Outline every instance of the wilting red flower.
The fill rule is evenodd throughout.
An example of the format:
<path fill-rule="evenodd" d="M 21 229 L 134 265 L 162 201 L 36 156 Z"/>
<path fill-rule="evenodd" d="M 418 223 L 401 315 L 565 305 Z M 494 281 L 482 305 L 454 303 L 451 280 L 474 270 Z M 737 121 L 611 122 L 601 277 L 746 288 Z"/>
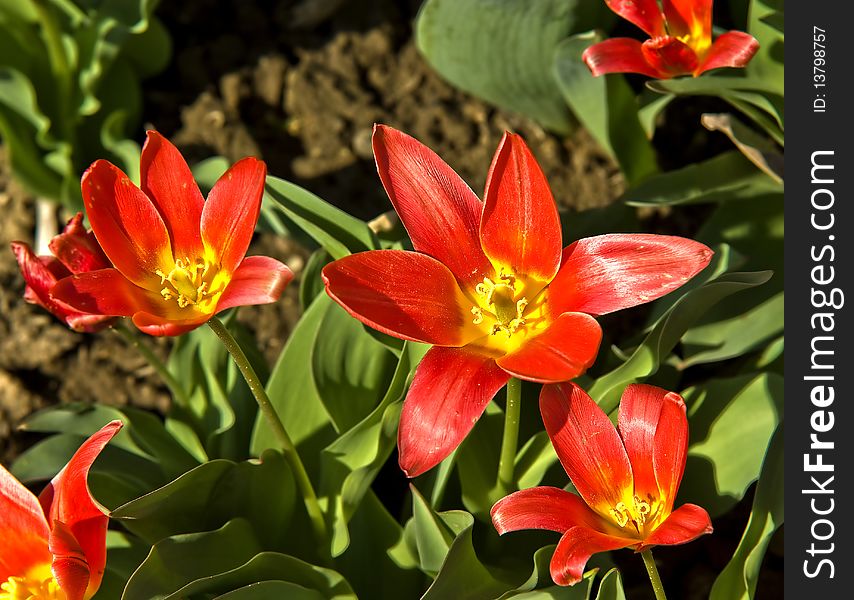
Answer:
<path fill-rule="evenodd" d="M 218 180 L 205 201 L 184 159 L 170 141 L 150 130 L 141 154 L 141 189 L 134 185 L 120 169 L 105 160 L 96 161 L 82 177 L 82 191 L 85 207 L 96 238 L 115 268 L 100 269 L 60 280 L 52 290 L 52 297 L 84 312 L 111 316 L 131 316 L 137 328 L 150 335 L 178 335 L 200 326 L 218 312 L 234 306 L 275 302 L 294 274 L 276 259 L 264 256 L 245 257 L 259 214 L 266 173 L 265 163 L 251 157 L 238 161 Z"/>
<path fill-rule="evenodd" d="M 545 177 L 521 137 L 508 133 L 502 138 L 489 172 L 483 203 L 436 154 L 412 138 L 387 126 L 376 126 L 372 145 L 381 180 L 417 251 L 382 250 L 360 253 L 334 261 L 322 270 L 328 294 L 349 313 L 367 325 L 398 338 L 434 344 L 419 365 L 402 410 L 398 442 L 401 468 L 412 478 L 433 467 L 452 452 L 471 429 L 491 399 L 511 376 L 538 382 L 566 381 L 581 374 L 594 362 L 601 339 L 601 329 L 593 317 L 653 300 L 677 288 L 708 264 L 712 253 L 705 245 L 684 238 L 653 235 L 604 235 L 580 240 L 563 249 L 559 214 Z"/>
<path fill-rule="evenodd" d="M 697 76 L 706 71 L 721 67 L 745 67 L 758 49 L 760 44 L 751 35 L 738 31 L 729 31 L 712 40 L 712 0 L 663 0 L 661 9 L 657 0 L 606 0 L 606 4 L 617 14 L 641 28 L 651 38 L 643 42 L 629 38 L 611 38 L 585 49 L 583 60 L 595 76 L 610 73 L 640 73 L 654 78 L 665 79 L 688 74 Z"/>
<path fill-rule="evenodd" d="M 109 325 L 116 319 L 98 314 L 91 314 L 77 310 L 61 301 L 50 296 L 50 291 L 57 281 L 75 274 L 100 269 L 109 268 L 111 265 L 91 232 L 87 232 L 82 223 L 83 213 L 78 213 L 67 224 L 62 233 L 54 237 L 48 245 L 53 256 L 37 256 L 29 246 L 22 242 L 12 242 L 11 246 L 27 285 L 23 296 L 27 302 L 40 305 L 76 331 L 95 332 Z"/>
<path fill-rule="evenodd" d="M 121 421 L 113 421 L 85 441 L 62 471 L 51 482 L 37 498 L 0 464 L 0 600 L 38 599 L 43 600 L 84 600 L 92 597 L 99 588 L 103 576 L 106 557 L 106 533 L 109 518 L 105 510 L 92 498 L 87 485 L 88 472 L 92 464 L 109 441 L 122 427 Z"/>
<path fill-rule="evenodd" d="M 678 394 L 648 385 L 629 385 L 624 392 L 619 410 L 618 432 L 602 409 L 577 384 L 544 385 L 540 398 L 540 407 L 545 426 L 558 457 L 579 495 L 558 488 L 543 486 L 518 491 L 498 501 L 491 510 L 492 520 L 499 534 L 525 529 L 546 529 L 563 534 L 552 558 L 550 568 L 553 580 L 560 585 L 571 585 L 581 580 L 586 562 L 594 553 L 628 547 L 641 551 L 653 546 L 683 544 L 713 530 L 707 512 L 697 505 L 686 504 L 673 511 L 673 505 L 685 467 L 688 439 L 688 426 L 683 399 Z"/>

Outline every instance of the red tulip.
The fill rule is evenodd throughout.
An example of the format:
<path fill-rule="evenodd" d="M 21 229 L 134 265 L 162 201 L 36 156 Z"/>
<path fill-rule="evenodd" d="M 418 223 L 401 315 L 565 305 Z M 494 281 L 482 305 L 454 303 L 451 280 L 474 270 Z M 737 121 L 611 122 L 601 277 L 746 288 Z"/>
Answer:
<path fill-rule="evenodd" d="M 415 252 L 392 250 L 363 252 L 334 261 L 322 270 L 328 294 L 347 311 L 366 325 L 396 337 L 434 345 L 419 365 L 403 407 L 398 442 L 401 468 L 412 478 L 433 467 L 450 454 L 466 436 L 498 390 L 513 376 L 536 382 L 560 382 L 579 376 L 594 362 L 601 339 L 601 329 L 593 317 L 650 301 L 679 287 L 709 263 L 711 252 L 706 246 L 684 238 L 652 235 L 605 235 L 580 240 L 563 249 L 559 214 L 545 177 L 521 137 L 508 133 L 503 136 L 490 169 L 483 203 L 436 154 L 412 138 L 387 126 L 376 126 L 372 143 L 381 180 L 411 239 Z"/>
<path fill-rule="evenodd" d="M 577 384 L 544 385 L 540 398 L 540 407 L 545 426 L 558 457 L 579 495 L 554 487 L 537 487 L 518 491 L 498 501 L 491 510 L 492 520 L 499 534 L 525 529 L 545 529 L 562 533 L 549 567 L 553 580 L 560 585 L 571 585 L 581 580 L 586 562 L 594 553 L 629 547 L 641 552 L 653 546 L 683 544 L 713 530 L 707 512 L 697 505 L 686 504 L 673 511 L 673 504 L 685 467 L 688 439 L 688 427 L 684 401 L 678 394 L 648 385 L 629 385 L 623 394 L 618 419 L 619 434 L 600 407 Z"/>
<path fill-rule="evenodd" d="M 723 67 L 745 67 L 759 48 L 759 44 L 751 35 L 738 31 L 728 31 L 712 41 L 712 0 L 663 0 L 661 9 L 657 0 L 606 0 L 607 5 L 616 13 L 642 29 L 651 38 L 642 43 L 632 38 L 611 38 L 585 49 L 583 60 L 595 76 L 610 73 L 640 73 L 654 78 L 663 79 L 690 74 L 695 77 L 708 70 Z"/>
<path fill-rule="evenodd" d="M 76 331 L 95 332 L 108 326 L 116 320 L 111 317 L 79 311 L 61 301 L 50 296 L 50 291 L 57 282 L 74 274 L 107 268 L 111 266 L 92 233 L 87 231 L 82 224 L 83 213 L 78 213 L 67 224 L 62 233 L 53 238 L 48 246 L 53 256 L 37 256 L 29 246 L 22 242 L 12 242 L 11 246 L 27 285 L 23 296 L 27 302 L 40 305 Z"/>
<path fill-rule="evenodd" d="M 84 600 L 92 597 L 99 588 L 103 576 L 106 557 L 106 533 L 109 518 L 105 510 L 92 498 L 87 485 L 88 472 L 92 464 L 109 441 L 122 427 L 121 421 L 112 421 L 83 443 L 63 470 L 51 481 L 38 498 L 0 465 L 0 583 L 0 600 L 38 599 L 51 600 Z"/>
<path fill-rule="evenodd" d="M 205 201 L 183 157 L 171 143 L 155 131 L 149 131 L 141 156 L 141 189 L 135 186 L 121 170 L 105 160 L 96 161 L 83 175 L 82 191 L 85 207 L 96 238 L 114 267 L 63 278 L 51 291 L 55 299 L 88 313 L 112 316 L 130 316 L 141 331 L 153 335 L 178 335 L 200 326 L 218 312 L 235 306 L 275 302 L 294 274 L 276 259 L 264 256 L 245 257 L 259 214 L 266 173 L 265 163 L 250 157 L 237 162 L 218 180 Z"/>

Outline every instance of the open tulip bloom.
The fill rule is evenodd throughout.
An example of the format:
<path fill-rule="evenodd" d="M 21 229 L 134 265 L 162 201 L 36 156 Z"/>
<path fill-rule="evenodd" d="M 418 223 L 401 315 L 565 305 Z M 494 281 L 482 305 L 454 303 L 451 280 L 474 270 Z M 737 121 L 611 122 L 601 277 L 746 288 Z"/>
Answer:
<path fill-rule="evenodd" d="M 20 242 L 12 242 L 11 246 L 26 283 L 24 297 L 27 302 L 40 305 L 76 331 L 93 332 L 100 330 L 114 322 L 115 318 L 80 311 L 55 298 L 51 297 L 50 293 L 57 281 L 81 273 L 112 267 L 91 231 L 87 231 L 82 223 L 83 213 L 77 213 L 67 224 L 62 233 L 54 237 L 48 245 L 52 256 L 37 256 L 27 244 Z"/>
<path fill-rule="evenodd" d="M 106 533 L 109 518 L 105 510 L 92 497 L 86 485 L 89 469 L 102 450 L 123 425 L 120 421 L 113 421 L 89 438 L 77 451 L 62 471 L 57 475 L 37 498 L 0 464 L 0 600 L 85 600 L 92 597 L 101 585 L 106 560 Z"/>
<path fill-rule="evenodd" d="M 713 530 L 707 512 L 697 505 L 686 504 L 673 511 L 673 505 L 685 467 L 688 439 L 688 426 L 684 402 L 679 395 L 653 386 L 637 384 L 628 386 L 622 396 L 618 420 L 619 433 L 599 406 L 577 384 L 544 385 L 540 398 L 540 408 L 546 429 L 560 461 L 579 495 L 554 487 L 537 487 L 518 491 L 498 501 L 491 510 L 493 523 L 499 534 L 526 529 L 544 529 L 562 533 L 549 567 L 553 580 L 560 585 L 571 585 L 581 580 L 586 562 L 595 553 L 629 547 L 641 553 L 653 546 L 683 544 Z"/>
<path fill-rule="evenodd" d="M 651 38 L 643 42 L 629 38 L 611 38 L 585 49 L 583 60 L 595 76 L 610 73 L 638 73 L 659 79 L 665 79 L 683 75 L 697 76 L 708 70 L 723 67 L 745 67 L 759 48 L 758 42 L 749 34 L 738 31 L 728 31 L 712 41 L 712 0 L 663 0 L 660 8 L 657 0 L 605 0 L 609 8 L 644 31 Z"/>
<path fill-rule="evenodd" d="M 275 302 L 294 275 L 286 266 L 273 258 L 262 256 L 245 257 L 259 215 L 266 173 L 265 163 L 250 157 L 238 161 L 218 180 L 205 201 L 188 166 L 176 148 L 161 135 L 150 130 L 141 155 L 141 190 L 119 168 L 104 160 L 95 161 L 82 178 L 82 193 L 87 215 L 97 239 L 113 266 L 61 279 L 51 290 L 52 298 L 82 312 L 108 316 L 129 316 L 140 330 L 151 335 L 180 335 L 208 321 L 218 312 L 234 306 Z"/>
<path fill-rule="evenodd" d="M 563 249 L 559 214 L 545 177 L 521 137 L 508 133 L 502 138 L 489 171 L 483 203 L 439 156 L 412 138 L 387 126 L 375 127 L 373 147 L 380 178 L 411 239 L 415 252 L 394 250 L 367 251 L 337 260 L 322 269 L 328 294 L 347 311 L 366 325 L 396 337 L 434 345 L 420 362 L 402 409 L 398 440 L 400 467 L 412 478 L 437 465 L 460 444 L 496 393 L 513 377 L 544 383 L 566 381 L 583 373 L 595 360 L 602 334 L 594 317 L 647 302 L 673 291 L 707 265 L 712 253 L 706 246 L 685 238 L 655 235 L 606 235 L 582 239 Z"/>

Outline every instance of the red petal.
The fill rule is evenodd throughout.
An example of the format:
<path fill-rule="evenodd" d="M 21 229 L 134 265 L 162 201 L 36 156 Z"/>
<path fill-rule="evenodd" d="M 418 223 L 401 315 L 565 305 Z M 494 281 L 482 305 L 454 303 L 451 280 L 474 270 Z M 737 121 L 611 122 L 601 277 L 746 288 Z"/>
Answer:
<path fill-rule="evenodd" d="M 462 346 L 484 334 L 473 324 L 470 309 L 474 304 L 461 293 L 455 278 L 445 265 L 424 254 L 395 250 L 381 250 L 360 253 L 342 258 L 324 267 L 322 274 L 328 294 L 350 314 L 370 327 L 399 338 L 446 346 Z"/>
<path fill-rule="evenodd" d="M 154 336 L 178 336 L 193 330 L 210 320 L 213 314 L 201 314 L 191 319 L 172 319 L 142 311 L 134 314 L 132 320 L 135 326 L 144 333 Z"/>
<path fill-rule="evenodd" d="M 217 312 L 236 306 L 253 305 L 271 303 L 277 301 L 287 285 L 293 278 L 294 274 L 288 267 L 277 260 L 266 256 L 252 256 L 244 259 L 237 268 L 217 304 Z"/>
<path fill-rule="evenodd" d="M 560 315 L 540 334 L 524 342 L 520 348 L 511 353 L 497 359 L 498 365 L 513 376 L 523 379 L 543 383 L 553 383 L 570 380 L 582 374 L 594 363 L 602 337 L 601 326 L 588 314 L 568 312 Z"/>
<path fill-rule="evenodd" d="M 713 0 L 663 0 L 663 10 L 670 36 L 679 37 L 689 35 L 698 40 L 711 40 L 712 30 L 712 10 Z"/>
<path fill-rule="evenodd" d="M 574 311 L 597 315 L 605 314 L 654 300 L 678 288 L 704 268 L 709 262 L 713 253 L 707 246 L 686 238 L 649 234 L 609 234 L 581 239 L 564 249 L 561 269 L 549 287 L 549 304 L 553 313 Z"/>
<path fill-rule="evenodd" d="M 610 73 L 637 73 L 656 78 L 666 78 L 668 74 L 660 72 L 648 63 L 642 49 L 642 45 L 640 41 L 628 38 L 611 38 L 595 44 L 587 48 L 582 55 L 583 60 L 594 76 L 598 76 Z"/>
<path fill-rule="evenodd" d="M 516 276 L 529 276 L 544 283 L 550 282 L 559 268 L 562 244 L 561 227 L 557 208 L 546 178 L 521 136 L 505 133 L 494 156 L 486 182 L 483 211 L 480 224 L 480 238 L 484 252 L 495 263 L 509 267 Z"/>
<path fill-rule="evenodd" d="M 53 556 L 52 567 L 52 572 L 60 587 L 64 591 L 66 600 L 83 600 L 91 583 L 94 584 L 90 595 L 94 594 L 100 584 L 100 576 L 96 584 L 90 581 L 91 574 L 87 559 L 75 536 L 67 525 L 61 522 L 54 522 L 51 529 L 49 543 L 50 551 Z"/>
<path fill-rule="evenodd" d="M 373 147 L 377 168 L 385 189 L 411 239 L 414 248 L 444 263 L 462 284 L 476 285 L 486 276 L 493 277 L 493 267 L 482 251 L 478 234 L 482 205 L 476 196 L 460 177 L 431 150 L 410 136 L 387 126 L 377 125 L 374 130 Z"/>
<path fill-rule="evenodd" d="M 451 453 L 467 435 L 483 412 L 487 404 L 510 377 L 497 366 L 491 358 L 465 349 L 435 347 L 430 349 L 419 364 L 404 403 L 400 421 L 398 441 L 400 467 L 408 477 L 415 477 L 434 467 Z"/>
<path fill-rule="evenodd" d="M 208 251 L 219 258 L 220 268 L 232 274 L 244 257 L 252 237 L 259 216 L 266 175 L 266 164 L 249 156 L 237 162 L 218 180 L 209 194 L 201 216 L 201 236 Z"/>
<path fill-rule="evenodd" d="M 174 256 L 183 259 L 187 257 L 192 259 L 202 254 L 202 244 L 199 227 L 204 200 L 190 169 L 182 155 L 174 145 L 156 131 L 148 131 L 146 141 L 143 147 L 140 160 L 141 189 L 147 195 L 162 217 L 167 227 L 172 244 Z"/>
<path fill-rule="evenodd" d="M 573 585 L 579 582 L 582 578 L 586 563 L 593 554 L 632 546 L 637 544 L 637 540 L 610 535 L 601 532 L 587 527 L 577 526 L 567 531 L 558 543 L 550 563 L 550 570 L 553 581 L 559 585 Z"/>
<path fill-rule="evenodd" d="M 665 34 L 664 22 L 661 10 L 656 0 L 606 0 L 606 3 L 612 11 L 639 27 L 650 36 L 659 36 Z"/>
<path fill-rule="evenodd" d="M 666 510 L 671 511 L 684 472 L 687 456 L 689 432 L 685 403 L 680 395 L 670 392 L 664 396 L 653 442 L 653 467 L 659 491 L 659 497 L 665 501 Z"/>
<path fill-rule="evenodd" d="M 665 36 L 651 39 L 644 42 L 641 49 L 647 62 L 661 74 L 660 78 L 666 78 L 693 73 L 698 64 L 698 57 L 693 49 L 675 37 Z"/>
<path fill-rule="evenodd" d="M 562 465 L 581 496 L 591 508 L 604 515 L 634 489 L 631 466 L 620 436 L 605 413 L 580 387 L 571 383 L 544 386 L 540 396 L 540 408 L 546 429 Z"/>
<path fill-rule="evenodd" d="M 85 441 L 77 451 L 66 466 L 51 482 L 42 493 L 39 499 L 50 524 L 59 522 L 66 526 L 78 544 L 84 555 L 90 574 L 88 590 L 91 594 L 98 588 L 103 574 L 106 557 L 106 532 L 109 519 L 105 509 L 96 502 L 89 492 L 87 481 L 89 471 L 92 464 L 107 444 L 122 427 L 121 421 L 112 421 Z"/>
<path fill-rule="evenodd" d="M 723 67 L 734 67 L 738 68 L 745 67 L 759 49 L 758 41 L 750 35 L 739 31 L 730 31 L 719 36 L 714 42 L 702 62 L 697 68 L 694 74 L 698 75 L 708 70 Z"/>
<path fill-rule="evenodd" d="M 670 514 L 664 522 L 655 529 L 651 535 L 644 540 L 642 545 L 637 548 L 638 552 L 656 545 L 676 545 L 689 542 L 704 534 L 712 533 L 713 529 L 708 513 L 702 508 L 693 504 L 685 504 Z"/>
<path fill-rule="evenodd" d="M 78 273 L 107 268 L 112 266 L 97 241 L 93 233 L 86 230 L 82 224 L 83 214 L 79 212 L 66 224 L 63 232 L 52 239 L 49 244 L 50 250 L 71 273 Z"/>
<path fill-rule="evenodd" d="M 174 264 L 169 235 L 164 222 L 149 198 L 119 169 L 107 161 L 98 160 L 84 173 L 82 180 L 82 193 L 88 217 L 98 240 L 105 253 L 118 270 L 135 283 L 144 287 L 159 285 L 160 279 L 155 272 L 159 269 L 169 273 Z"/>
<path fill-rule="evenodd" d="M 492 522 L 499 534 L 526 529 L 542 529 L 563 533 L 575 526 L 583 526 L 601 530 L 604 525 L 603 519 L 586 505 L 582 499 L 577 495 L 555 487 L 542 486 L 518 491 L 499 500 L 491 509 Z"/>
<path fill-rule="evenodd" d="M 176 319 L 181 318 L 177 302 L 168 302 L 156 293 L 139 287 L 130 282 L 116 269 L 104 269 L 68 277 L 59 281 L 51 290 L 51 297 L 70 306 L 79 311 L 90 314 L 110 316 L 130 316 L 140 311 L 146 311 L 161 314 L 173 315 Z"/>
<path fill-rule="evenodd" d="M 12 576 L 21 576 L 35 566 L 50 563 L 51 555 L 48 549 L 49 527 L 37 498 L 0 464 L 0 540 L 2 540 L 2 552 L 0 552 L 0 584 Z"/>

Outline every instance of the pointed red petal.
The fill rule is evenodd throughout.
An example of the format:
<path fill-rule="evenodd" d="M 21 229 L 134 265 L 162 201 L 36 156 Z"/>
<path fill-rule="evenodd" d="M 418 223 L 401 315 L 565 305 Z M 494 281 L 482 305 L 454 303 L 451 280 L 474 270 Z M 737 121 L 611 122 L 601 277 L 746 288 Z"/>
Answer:
<path fill-rule="evenodd" d="M 588 507 L 579 496 L 555 487 L 542 486 L 518 491 L 499 500 L 491 509 L 492 522 L 499 534 L 526 529 L 543 529 L 563 533 L 572 528 L 579 525 L 601 530 L 605 525 L 603 519 Z"/>
<path fill-rule="evenodd" d="M 122 427 L 121 421 L 112 421 L 85 441 L 77 451 L 66 466 L 50 483 L 41 494 L 40 501 L 50 524 L 59 522 L 66 526 L 82 551 L 90 573 L 88 590 L 92 593 L 98 588 L 103 574 L 106 557 L 106 532 L 109 518 L 104 508 L 98 504 L 89 492 L 87 481 L 89 471 L 92 464 L 107 444 Z"/>
<path fill-rule="evenodd" d="M 505 133 L 494 156 L 487 179 L 484 195 L 484 204 L 480 227 L 480 238 L 484 252 L 495 263 L 506 266 L 517 276 L 530 277 L 544 283 L 550 282 L 559 268 L 562 244 L 561 226 L 556 204 L 544 174 L 523 139 L 515 134 Z"/>
<path fill-rule="evenodd" d="M 378 125 L 374 129 L 373 148 L 378 171 L 384 187 L 411 239 L 414 248 L 444 263 L 462 284 L 476 285 L 486 276 L 493 277 L 493 269 L 481 248 L 478 232 L 482 208 L 481 202 L 460 177 L 431 150 L 413 138 L 388 126 Z"/>
<path fill-rule="evenodd" d="M 664 522 L 656 528 L 650 536 L 636 549 L 640 551 L 656 545 L 676 545 L 689 542 L 705 534 L 711 533 L 713 529 L 708 513 L 702 508 L 693 504 L 685 504 L 670 514 Z"/>
<path fill-rule="evenodd" d="M 639 27 L 650 36 L 659 36 L 665 34 L 664 22 L 661 10 L 656 0 L 606 0 L 606 3 L 612 11 Z"/>
<path fill-rule="evenodd" d="M 582 55 L 583 60 L 594 76 L 598 76 L 610 73 L 637 73 L 655 78 L 666 78 L 667 74 L 659 71 L 648 63 L 642 49 L 642 45 L 640 41 L 628 38 L 611 38 L 595 44 L 587 48 Z"/>
<path fill-rule="evenodd" d="M 400 467 L 408 477 L 415 477 L 434 467 L 451 453 L 464 439 L 481 415 L 489 402 L 510 377 L 497 366 L 491 358 L 465 349 L 434 347 L 429 350 L 420 363 L 404 402 L 400 423 L 398 441 Z"/>
<path fill-rule="evenodd" d="M 166 301 L 156 293 L 139 287 L 129 281 L 116 269 L 104 269 L 63 278 L 51 290 L 51 297 L 79 311 L 90 314 L 110 316 L 130 316 L 140 311 L 168 314 L 174 314 L 175 318 L 179 318 L 177 303 Z"/>
<path fill-rule="evenodd" d="M 559 585 L 573 585 L 581 581 L 586 563 L 593 554 L 632 546 L 637 544 L 637 540 L 611 535 L 584 526 L 577 526 L 567 531 L 558 543 L 550 563 L 550 571 L 553 581 Z"/>
<path fill-rule="evenodd" d="M 209 194 L 201 216 L 201 235 L 207 249 L 215 256 L 219 258 L 220 268 L 230 273 L 236 269 L 245 255 L 252 237 L 259 216 L 266 175 L 266 164 L 256 158 L 248 157 L 237 162 L 218 180 Z"/>
<path fill-rule="evenodd" d="M 713 0 L 663 0 L 662 6 L 670 35 L 677 37 L 689 35 L 697 39 L 711 40 L 712 30 L 712 10 Z"/>
<path fill-rule="evenodd" d="M 678 288 L 704 268 L 709 262 L 713 253 L 707 246 L 686 238 L 649 234 L 608 234 L 579 240 L 564 249 L 561 269 L 549 287 L 549 304 L 553 312 L 577 311 L 595 315 L 605 314 L 654 300 Z"/>
<path fill-rule="evenodd" d="M 168 230 L 172 245 L 174 256 L 181 259 L 188 257 L 192 259 L 201 255 L 202 245 L 199 226 L 204 202 L 202 195 L 184 158 L 172 143 L 156 131 L 148 131 L 146 141 L 143 147 L 140 160 L 141 189 L 147 195 L 162 217 Z"/>
<path fill-rule="evenodd" d="M 513 376 L 523 379 L 543 383 L 553 383 L 570 380 L 584 373 L 594 363 L 601 341 L 602 329 L 593 317 L 582 313 L 568 312 L 560 315 L 540 334 L 524 342 L 518 350 L 497 359 L 498 365 Z"/>
<path fill-rule="evenodd" d="M 82 193 L 87 214 L 98 242 L 115 267 L 136 284 L 145 287 L 159 285 L 160 278 L 155 272 L 159 269 L 169 273 L 174 264 L 169 235 L 163 220 L 150 200 L 122 171 L 107 161 L 99 160 L 92 164 L 82 177 Z"/>
<path fill-rule="evenodd" d="M 719 36 L 714 42 L 702 62 L 697 68 L 694 74 L 698 75 L 708 70 L 723 67 L 734 67 L 738 68 L 745 67 L 759 49 L 759 43 L 752 35 L 738 31 L 730 31 Z"/>
<path fill-rule="evenodd" d="M 328 294 L 350 314 L 370 327 L 399 338 L 446 346 L 462 346 L 484 334 L 472 323 L 473 318 L 470 310 L 473 304 L 461 292 L 455 278 L 445 265 L 427 255 L 399 250 L 381 250 L 358 253 L 335 261 L 324 267 L 322 274 Z"/>
<path fill-rule="evenodd" d="M 66 524 L 57 521 L 52 524 L 49 543 L 50 552 L 53 556 L 52 567 L 52 572 L 60 587 L 65 592 L 66 600 L 83 600 L 90 585 L 92 574 L 86 557 L 72 531 Z M 94 594 L 100 584 L 100 577 L 89 594 Z"/>
<path fill-rule="evenodd" d="M 698 57 L 693 49 L 675 37 L 665 36 L 651 39 L 644 42 L 641 49 L 646 60 L 651 66 L 661 74 L 661 78 L 666 78 L 693 73 L 698 64 Z"/>
<path fill-rule="evenodd" d="M 540 408 L 546 429 L 562 465 L 581 496 L 591 508 L 604 515 L 623 498 L 627 490 L 631 491 L 633 483 L 631 466 L 622 441 L 610 420 L 598 405 L 578 386 L 572 383 L 545 385 L 540 395 Z"/>
<path fill-rule="evenodd" d="M 217 312 L 236 306 L 252 305 L 272 303 L 278 300 L 289 282 L 293 279 L 294 274 L 288 267 L 277 260 L 266 256 L 252 256 L 244 259 L 237 268 L 217 304 Z"/>
<path fill-rule="evenodd" d="M 62 233 L 54 237 L 49 244 L 50 252 L 72 273 L 78 273 L 107 268 L 112 266 L 97 241 L 93 233 L 86 230 L 82 223 L 83 214 L 79 212 L 67 223 Z"/>
<path fill-rule="evenodd" d="M 141 331 L 149 335 L 158 337 L 165 336 L 178 336 L 193 330 L 207 322 L 214 315 L 210 314 L 199 314 L 195 317 L 190 319 L 172 319 L 142 311 L 134 314 L 132 320 L 135 326 Z"/>
<path fill-rule="evenodd" d="M 2 540 L 2 552 L 0 552 L 0 582 L 5 582 L 10 576 L 21 576 L 35 566 L 51 562 L 51 557 L 48 547 L 49 528 L 38 499 L 0 464 L 0 540 Z"/>
<path fill-rule="evenodd" d="M 671 392 L 664 396 L 653 442 L 652 464 L 659 491 L 659 497 L 664 500 L 666 510 L 671 510 L 684 472 L 687 456 L 689 436 L 689 430 L 684 400 L 678 394 Z"/>

